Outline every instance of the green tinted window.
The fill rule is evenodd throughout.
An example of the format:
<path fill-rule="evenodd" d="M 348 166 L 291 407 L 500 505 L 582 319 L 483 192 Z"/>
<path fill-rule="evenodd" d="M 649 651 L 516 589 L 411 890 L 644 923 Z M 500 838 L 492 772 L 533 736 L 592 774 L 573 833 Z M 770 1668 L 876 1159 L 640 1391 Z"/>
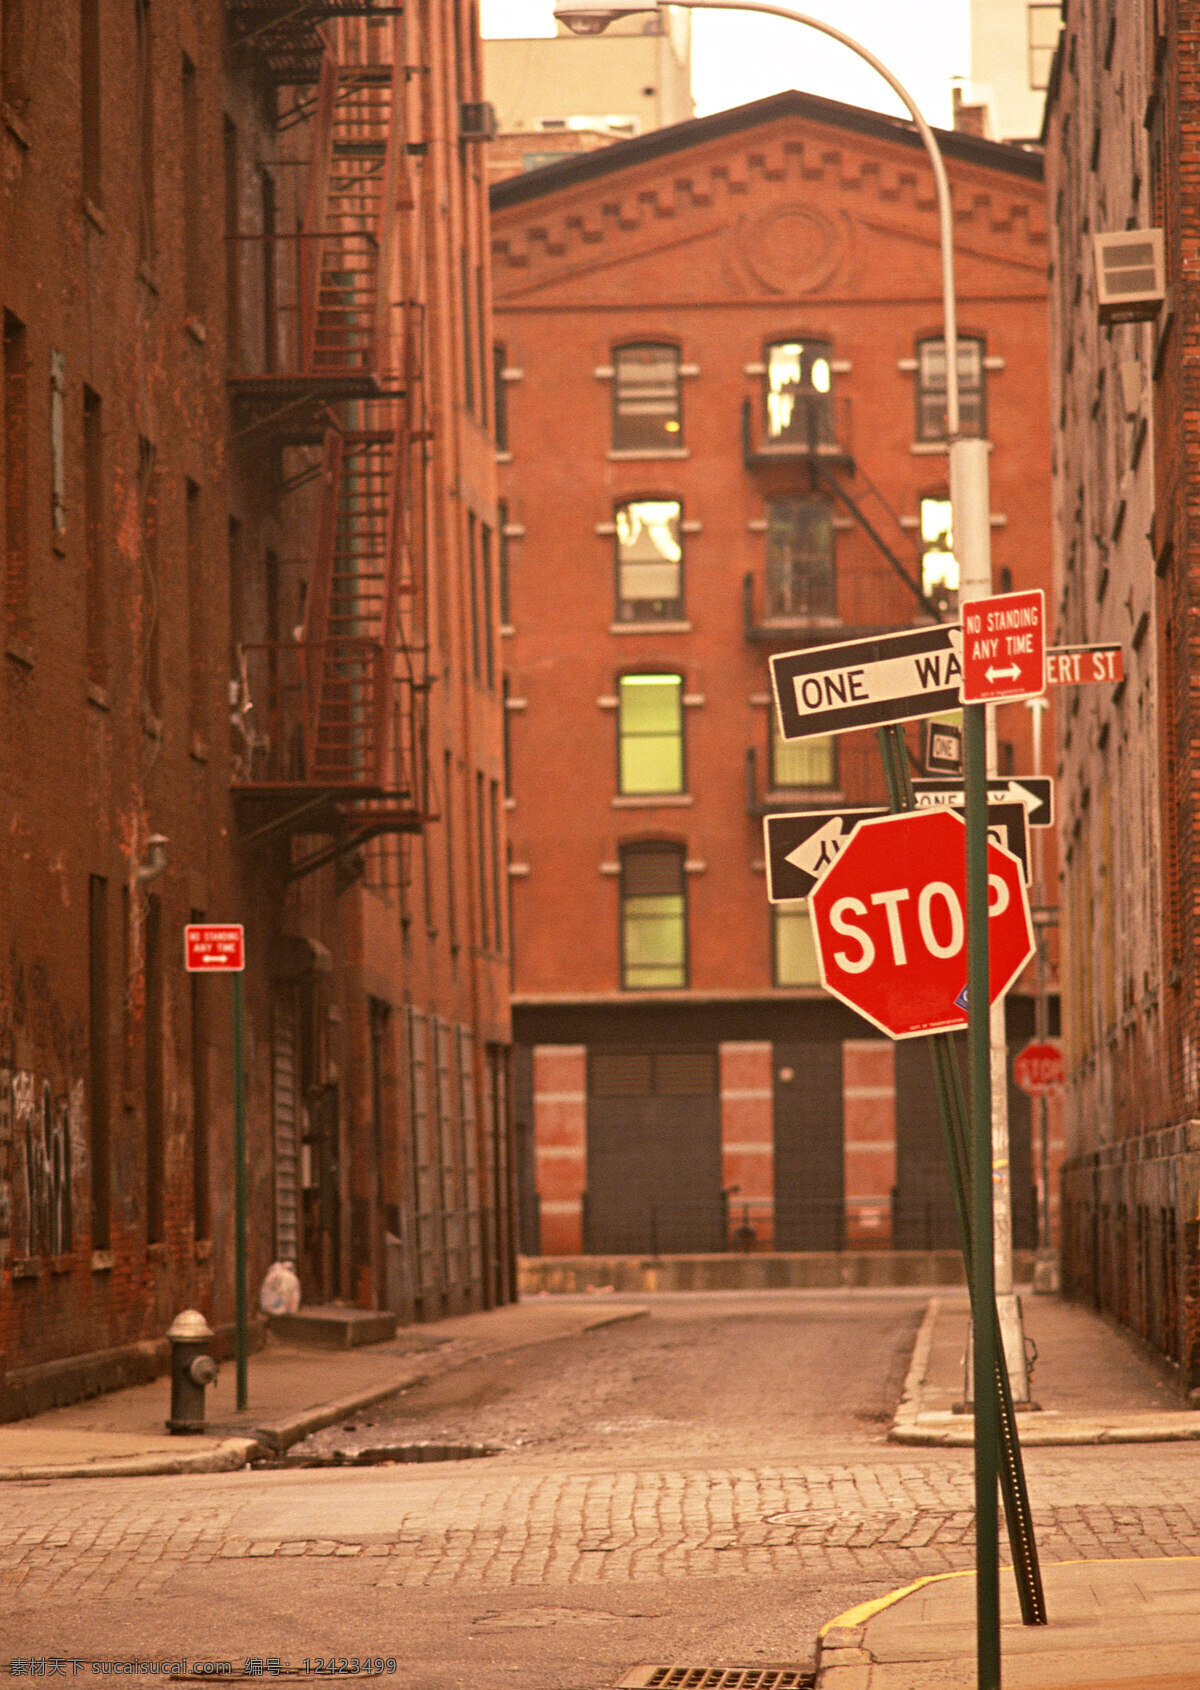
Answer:
<path fill-rule="evenodd" d="M 675 675 L 637 675 L 622 677 L 619 683 L 619 786 L 622 794 L 661 794 L 683 792 L 682 701 L 682 678 Z"/>
<path fill-rule="evenodd" d="M 622 852 L 621 910 L 622 986 L 626 989 L 641 989 L 683 987 L 687 984 L 686 915 L 682 850 L 678 846 L 651 842 L 625 847 Z"/>
<path fill-rule="evenodd" d="M 775 984 L 779 986 L 808 986 L 821 984 L 807 899 L 774 905 L 774 966 Z"/>

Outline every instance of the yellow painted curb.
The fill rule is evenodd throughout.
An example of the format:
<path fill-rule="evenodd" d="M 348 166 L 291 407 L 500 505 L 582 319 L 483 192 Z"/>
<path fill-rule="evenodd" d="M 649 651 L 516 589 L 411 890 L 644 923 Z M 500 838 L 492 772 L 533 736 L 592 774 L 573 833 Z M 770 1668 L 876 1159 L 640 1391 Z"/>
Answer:
<path fill-rule="evenodd" d="M 975 1576 L 974 1568 L 942 1574 L 925 1576 L 902 1588 L 862 1603 L 831 1619 L 819 1629 L 818 1638 L 822 1640 L 827 1632 L 836 1628 L 851 1628 L 860 1625 L 901 1599 L 932 1583 Z"/>

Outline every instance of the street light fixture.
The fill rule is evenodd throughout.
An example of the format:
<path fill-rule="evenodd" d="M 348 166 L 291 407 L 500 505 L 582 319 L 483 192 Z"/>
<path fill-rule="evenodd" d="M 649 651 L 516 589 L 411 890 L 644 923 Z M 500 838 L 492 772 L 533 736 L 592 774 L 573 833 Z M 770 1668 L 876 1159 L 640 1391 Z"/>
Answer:
<path fill-rule="evenodd" d="M 1011 1203 L 1005 1203 L 1001 1218 L 1005 1247 L 1000 1276 L 995 1272 L 993 1208 L 994 1164 L 1007 1171 L 1007 1059 L 1003 1001 L 988 1014 L 988 887 L 986 861 L 986 778 L 989 761 L 994 762 L 994 727 L 989 731 L 985 705 L 963 706 L 963 743 L 967 844 L 967 917 L 975 1306 L 974 1345 L 976 1476 L 978 1679 L 980 1690 L 993 1690 L 1000 1682 L 996 1469 L 994 1453 L 999 1442 L 998 1404 L 989 1384 L 996 1365 L 992 1321 L 981 1313 L 995 1305 L 997 1288 L 1003 1290 L 1009 1313 L 1019 1307 L 1011 1293 Z M 954 550 L 960 565 L 959 603 L 988 596 L 991 591 L 990 530 L 987 441 L 961 438 L 952 204 L 945 167 L 936 138 L 912 96 L 887 67 L 857 41 L 825 21 L 767 0 L 557 0 L 553 15 L 575 34 L 595 36 L 623 17 L 659 11 L 672 2 L 685 9 L 751 12 L 790 19 L 841 43 L 876 70 L 904 105 L 926 150 L 933 175 L 938 205 L 946 379 L 948 456 Z M 1013 1353 L 1026 1398 L 1023 1340 L 1018 1314 Z"/>

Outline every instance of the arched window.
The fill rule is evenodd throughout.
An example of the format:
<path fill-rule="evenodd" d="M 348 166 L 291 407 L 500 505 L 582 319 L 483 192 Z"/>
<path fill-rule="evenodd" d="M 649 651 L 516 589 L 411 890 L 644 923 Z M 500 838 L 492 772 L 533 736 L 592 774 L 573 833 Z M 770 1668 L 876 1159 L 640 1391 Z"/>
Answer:
<path fill-rule="evenodd" d="M 832 344 L 825 340 L 794 339 L 772 343 L 765 350 L 765 431 L 767 443 L 773 445 L 791 444 L 809 447 L 832 442 L 834 438 L 832 395 Z"/>
<path fill-rule="evenodd" d="M 621 676 L 618 683 L 618 784 L 621 795 L 675 794 L 684 791 L 682 678 L 679 674 L 645 673 Z"/>
<path fill-rule="evenodd" d="M 628 990 L 681 988 L 687 985 L 687 934 L 684 853 L 683 846 L 659 840 L 626 844 L 620 849 L 621 875 L 621 985 Z"/>
<path fill-rule="evenodd" d="M 615 513 L 616 547 L 616 617 L 621 622 L 676 620 L 683 616 L 681 509 L 678 499 L 632 499 L 617 506 Z"/>
<path fill-rule="evenodd" d="M 946 436 L 946 382 L 947 370 L 944 339 L 931 337 L 917 342 L 916 407 L 916 438 L 919 442 L 944 440 Z M 984 359 L 985 343 L 981 338 L 959 336 L 957 342 L 960 418 L 960 434 L 971 437 L 986 437 L 986 397 Z"/>
<path fill-rule="evenodd" d="M 665 344 L 638 343 L 618 347 L 614 354 L 613 411 L 613 449 L 628 451 L 649 451 L 680 447 L 682 443 L 681 391 L 679 373 L 680 355 L 677 347 Z"/>
<path fill-rule="evenodd" d="M 820 498 L 787 498 L 768 501 L 766 509 L 766 614 L 767 620 L 836 615 L 836 590 L 833 515 L 828 501 Z"/>

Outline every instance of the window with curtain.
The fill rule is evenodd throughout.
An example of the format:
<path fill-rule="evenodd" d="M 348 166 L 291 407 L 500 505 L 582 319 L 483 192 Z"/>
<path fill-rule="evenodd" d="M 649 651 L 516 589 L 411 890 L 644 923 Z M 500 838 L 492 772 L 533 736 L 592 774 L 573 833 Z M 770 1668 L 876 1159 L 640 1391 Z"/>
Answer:
<path fill-rule="evenodd" d="M 809 788 L 830 789 L 837 787 L 836 737 L 829 735 L 788 742 L 781 738 L 773 709 L 770 715 L 770 789 L 775 790 L 802 789 Z"/>
<path fill-rule="evenodd" d="M 613 405 L 613 446 L 615 450 L 639 451 L 681 447 L 682 443 L 681 395 L 678 348 L 669 345 L 641 343 L 618 347 L 614 354 Z"/>
<path fill-rule="evenodd" d="M 767 444 L 813 446 L 832 442 L 834 438 L 832 399 L 832 343 L 822 340 L 788 340 L 769 344 L 765 350 L 765 423 Z"/>
<path fill-rule="evenodd" d="M 939 337 L 920 340 L 917 344 L 916 411 L 916 437 L 919 442 L 943 441 L 946 437 L 947 367 L 944 340 Z M 984 341 L 978 338 L 957 337 L 960 420 L 960 433 L 970 437 L 984 437 L 986 433 L 986 403 L 984 359 Z"/>
<path fill-rule="evenodd" d="M 686 904 L 683 847 L 672 843 L 655 841 L 625 845 L 621 849 L 621 981 L 623 989 L 662 989 L 687 986 Z"/>
<path fill-rule="evenodd" d="M 768 501 L 766 509 L 766 616 L 768 620 L 820 615 L 836 616 L 835 548 L 831 506 L 822 498 L 788 498 Z"/>
<path fill-rule="evenodd" d="M 624 795 L 681 793 L 684 789 L 683 732 L 682 720 L 682 676 L 669 674 L 636 674 L 621 677 L 618 684 L 618 762 L 619 792 Z"/>
<path fill-rule="evenodd" d="M 615 514 L 617 619 L 621 621 L 678 620 L 683 614 L 681 507 L 677 499 L 636 499 L 617 506 Z"/>

